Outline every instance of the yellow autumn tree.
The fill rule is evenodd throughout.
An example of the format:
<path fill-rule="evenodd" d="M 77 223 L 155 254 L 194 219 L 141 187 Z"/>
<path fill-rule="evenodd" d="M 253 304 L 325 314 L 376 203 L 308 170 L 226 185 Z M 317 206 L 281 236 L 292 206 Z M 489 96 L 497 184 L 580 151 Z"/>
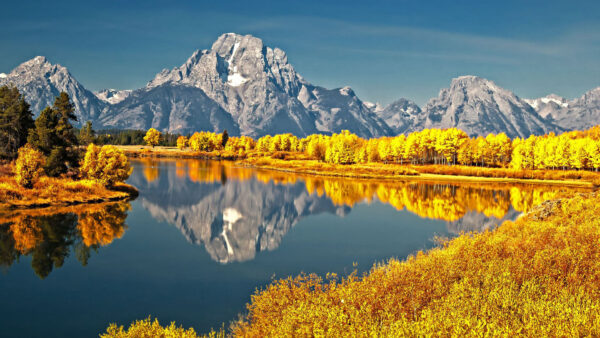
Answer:
<path fill-rule="evenodd" d="M 153 147 L 159 144 L 160 141 L 162 136 L 160 132 L 154 128 L 150 128 L 144 137 L 144 141 L 145 141 L 147 145 L 149 145 Z"/>
<path fill-rule="evenodd" d="M 92 143 L 88 147 L 82 164 L 80 170 L 84 177 L 98 181 L 107 186 L 112 186 L 117 182 L 125 181 L 131 173 L 132 169 L 126 156 L 121 150 L 111 145 L 105 145 L 100 148 Z"/>
<path fill-rule="evenodd" d="M 15 178 L 17 183 L 22 186 L 29 189 L 37 182 L 44 172 L 45 158 L 42 153 L 34 149 L 29 145 L 27 144 L 18 150 L 18 157 L 15 164 Z"/>
<path fill-rule="evenodd" d="M 187 147 L 188 145 L 188 138 L 184 136 L 179 136 L 177 139 L 176 144 L 177 148 L 181 150 Z"/>

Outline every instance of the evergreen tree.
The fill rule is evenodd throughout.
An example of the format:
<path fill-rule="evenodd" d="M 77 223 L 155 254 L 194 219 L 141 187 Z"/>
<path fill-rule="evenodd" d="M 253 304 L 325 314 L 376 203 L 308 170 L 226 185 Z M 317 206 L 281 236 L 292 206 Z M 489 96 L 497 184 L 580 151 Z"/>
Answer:
<path fill-rule="evenodd" d="M 81 129 L 79 133 L 79 143 L 83 145 L 87 145 L 94 142 L 95 134 L 95 132 L 92 127 L 92 123 L 91 121 L 87 121 L 86 123 Z"/>
<path fill-rule="evenodd" d="M 26 143 L 29 130 L 34 127 L 33 117 L 29 105 L 25 100 L 23 96 L 16 87 L 1 86 L 0 89 L 0 158 L 11 159 L 16 158 L 18 149 Z"/>
<path fill-rule="evenodd" d="M 222 134 L 222 146 L 224 149 L 228 141 L 229 137 L 227 130 L 225 129 Z"/>
<path fill-rule="evenodd" d="M 30 144 L 42 152 L 47 158 L 45 169 L 47 175 L 52 176 L 57 176 L 67 171 L 69 167 L 75 167 L 78 163 L 78 152 L 77 148 L 78 142 L 71 120 L 77 121 L 73 106 L 70 102 L 67 94 L 62 92 L 56 99 L 52 108 L 46 107 L 35 121 L 35 128 L 31 130 L 28 140 Z"/>

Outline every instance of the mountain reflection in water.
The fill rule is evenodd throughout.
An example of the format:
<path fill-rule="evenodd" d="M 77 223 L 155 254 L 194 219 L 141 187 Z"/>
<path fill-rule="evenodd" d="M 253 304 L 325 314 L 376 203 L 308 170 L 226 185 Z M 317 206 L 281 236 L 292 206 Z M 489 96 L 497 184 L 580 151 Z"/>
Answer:
<path fill-rule="evenodd" d="M 572 192 L 573 188 L 533 185 L 452 184 L 420 181 L 378 181 L 305 175 L 241 167 L 229 162 L 183 159 L 173 160 L 142 159 L 134 161 L 134 171 L 129 182 L 139 188 L 141 204 L 157 219 L 175 225 L 190 242 L 204 246 L 212 259 L 221 263 L 240 262 L 253 259 L 257 252 L 276 249 L 287 232 L 303 217 L 323 213 L 330 213 L 343 217 L 358 203 L 369 203 L 375 200 L 392 206 L 398 210 L 407 210 L 422 217 L 447 221 L 449 233 L 458 234 L 465 231 L 482 231 L 508 220 L 514 220 L 519 214 L 544 201 Z"/>
<path fill-rule="evenodd" d="M 97 252 L 100 247 L 110 244 L 114 239 L 122 237 L 126 229 L 125 221 L 130 205 L 127 201 L 109 203 L 85 205 L 57 208 L 47 208 L 31 210 L 20 210 L 8 211 L 0 214 L 0 266 L 8 268 L 22 256 L 30 255 L 32 269 L 42 279 L 46 278 L 54 268 L 60 268 L 71 253 L 75 254 L 79 262 L 85 266 L 90 258 L 92 251 Z"/>

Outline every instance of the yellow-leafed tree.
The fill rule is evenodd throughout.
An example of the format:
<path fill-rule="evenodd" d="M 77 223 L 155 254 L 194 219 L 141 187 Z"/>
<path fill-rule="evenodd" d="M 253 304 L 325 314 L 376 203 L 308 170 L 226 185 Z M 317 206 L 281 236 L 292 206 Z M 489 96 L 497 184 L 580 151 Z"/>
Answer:
<path fill-rule="evenodd" d="M 150 128 L 147 132 L 144 138 L 144 142 L 145 141 L 147 145 L 149 145 L 153 147 L 159 144 L 160 141 L 162 136 L 160 132 L 154 128 Z"/>
<path fill-rule="evenodd" d="M 111 186 L 115 183 L 125 181 L 131 173 L 132 169 L 126 156 L 121 150 L 111 145 L 105 145 L 100 148 L 92 143 L 88 147 L 82 164 L 80 169 L 83 176 L 100 182 L 106 186 Z"/>
<path fill-rule="evenodd" d="M 178 149 L 182 150 L 188 146 L 188 138 L 184 136 L 179 136 L 177 139 L 176 144 Z"/>
<path fill-rule="evenodd" d="M 37 182 L 44 172 L 45 158 L 42 153 L 36 150 L 27 144 L 18 150 L 18 157 L 15 166 L 15 177 L 18 184 L 26 188 L 32 188 L 36 181 Z"/>

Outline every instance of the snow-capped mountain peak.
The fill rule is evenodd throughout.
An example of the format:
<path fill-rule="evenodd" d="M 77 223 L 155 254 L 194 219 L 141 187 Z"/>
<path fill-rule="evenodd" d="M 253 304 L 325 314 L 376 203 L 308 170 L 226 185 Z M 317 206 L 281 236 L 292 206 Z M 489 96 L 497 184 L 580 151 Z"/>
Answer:
<path fill-rule="evenodd" d="M 492 81 L 476 76 L 469 75 L 456 78 L 451 81 L 450 87 L 441 90 L 438 97 L 431 99 L 411 130 L 419 130 L 427 128 L 448 128 L 455 127 L 463 130 L 470 135 L 485 135 L 489 133 L 505 132 L 509 137 L 527 137 L 532 134 L 543 134 L 550 131 L 557 131 L 561 130 L 550 122 L 544 120 L 529 104 L 510 91 L 499 86 Z"/>
<path fill-rule="evenodd" d="M 99 99 L 110 104 L 116 104 L 124 100 L 131 94 L 132 90 L 126 90 L 108 89 L 104 89 L 94 93 Z"/>
<path fill-rule="evenodd" d="M 51 106 L 59 93 L 63 91 L 69 95 L 75 107 L 75 113 L 78 118 L 77 124 L 81 124 L 89 120 L 93 120 L 99 115 L 105 105 L 97 97 L 82 86 L 70 73 L 67 68 L 57 64 L 52 64 L 43 56 L 37 56 L 21 64 L 3 77 L 0 77 L 0 85 L 11 84 L 16 86 L 25 96 L 26 100 L 30 103 L 32 112 L 36 115 L 47 106 Z"/>

